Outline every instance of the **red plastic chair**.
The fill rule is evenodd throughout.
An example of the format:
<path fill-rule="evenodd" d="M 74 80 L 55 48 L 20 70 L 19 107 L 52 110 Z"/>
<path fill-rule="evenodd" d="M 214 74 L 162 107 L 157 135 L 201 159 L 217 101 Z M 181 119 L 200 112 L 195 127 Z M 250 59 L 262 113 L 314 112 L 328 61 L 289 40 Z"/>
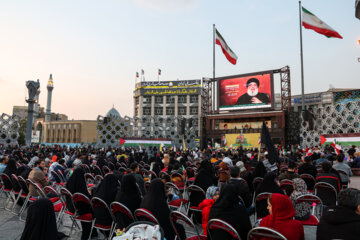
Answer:
<path fill-rule="evenodd" d="M 307 190 L 312 193 L 314 192 L 314 185 L 316 184 L 316 180 L 315 179 L 312 175 L 308 174 L 301 174 L 300 177 L 301 178 L 304 180 L 307 186 Z"/>
<path fill-rule="evenodd" d="M 331 192 L 331 193 L 333 196 L 335 200 L 335 204 L 337 205 L 337 190 L 333 187 L 334 186 L 330 184 L 325 182 L 320 182 L 316 183 L 314 187 L 315 191 L 315 195 L 318 195 L 318 191 L 321 190 L 327 191 Z M 324 203 L 324 199 L 321 199 L 323 203 Z"/>
<path fill-rule="evenodd" d="M 55 204 L 54 205 L 54 212 L 57 213 L 58 213 L 57 219 L 56 220 L 58 224 L 59 224 L 65 210 L 65 202 L 63 202 L 58 191 L 53 187 L 51 186 L 45 186 L 43 190 L 43 191 L 47 197 L 50 193 L 51 194 L 58 196 L 56 198 L 58 199 L 59 203 Z M 54 197 L 53 200 L 54 201 L 55 201 Z"/>
<path fill-rule="evenodd" d="M 165 185 L 165 187 L 169 189 L 174 193 L 180 197 L 180 199 L 174 200 L 168 203 L 169 206 L 174 208 L 177 209 L 181 209 L 181 208 L 183 205 L 188 203 L 188 201 L 187 199 L 183 199 L 182 196 L 181 192 L 177 186 L 173 183 L 167 182 Z"/>
<path fill-rule="evenodd" d="M 253 179 L 253 186 L 255 192 L 259 184 L 263 182 L 263 178 L 259 177 L 257 177 Z"/>
<path fill-rule="evenodd" d="M 273 229 L 265 227 L 255 227 L 249 231 L 247 239 L 250 240 L 255 240 L 268 239 L 272 239 L 287 240 L 285 236 Z"/>
<path fill-rule="evenodd" d="M 95 178 L 95 184 L 96 186 L 100 184 L 100 183 L 103 179 L 103 176 L 99 175 L 96 175 Z"/>
<path fill-rule="evenodd" d="M 76 213 L 76 209 L 73 200 L 73 196 L 69 190 L 65 188 L 62 188 L 60 191 L 62 201 L 66 203 L 64 207 L 64 214 L 69 216 L 72 221 L 72 224 L 71 229 L 69 234 L 70 236 L 73 228 L 74 223 L 80 230 L 80 228 L 76 222 L 75 217 Z"/>
<path fill-rule="evenodd" d="M 24 201 L 23 205 L 20 210 L 18 214 L 19 214 L 19 219 L 20 221 L 24 221 L 25 220 L 21 219 L 22 214 L 26 208 L 28 203 L 30 202 L 30 203 L 34 201 L 30 199 L 32 197 L 29 194 L 28 184 L 24 178 L 20 176 L 18 176 L 18 179 L 22 189 L 22 193 L 20 194 L 20 198 L 24 199 Z"/>
<path fill-rule="evenodd" d="M 7 174 L 2 173 L 0 176 L 1 177 L 2 185 L 3 186 L 1 191 L 0 193 L 0 197 L 2 193 L 5 193 L 6 198 L 7 197 L 4 205 L 5 206 L 1 207 L 7 210 L 7 208 L 6 208 L 12 198 L 12 191 L 13 186 L 12 182 L 10 178 Z"/>
<path fill-rule="evenodd" d="M 60 170 L 57 171 L 57 172 L 61 179 L 61 182 L 66 182 L 66 179 L 62 171 Z"/>
<path fill-rule="evenodd" d="M 141 220 L 145 221 L 149 221 L 154 223 L 159 224 L 158 220 L 156 218 L 149 210 L 142 208 L 138 208 L 140 209 L 136 209 L 134 214 L 136 219 L 136 220 L 141 221 Z"/>
<path fill-rule="evenodd" d="M 205 199 L 206 195 L 203 189 L 196 185 L 191 185 L 186 188 L 186 190 L 189 201 L 187 210 L 188 216 L 193 217 L 195 223 L 197 224 L 198 220 L 199 222 L 201 218 L 200 214 L 201 215 L 202 210 L 198 208 L 199 203 L 203 201 Z M 198 203 L 193 201 L 194 200 L 190 197 L 193 195 L 196 195 L 196 200 L 199 201 Z"/>
<path fill-rule="evenodd" d="M 88 187 L 95 187 L 95 177 L 89 173 L 85 173 L 85 174 L 84 176 Z"/>
<path fill-rule="evenodd" d="M 228 223 L 220 219 L 211 219 L 210 221 L 209 219 L 207 226 L 208 238 L 211 239 L 211 231 L 214 230 L 221 230 L 232 236 L 232 237 L 236 239 L 241 240 L 241 238 L 238 232 Z"/>
<path fill-rule="evenodd" d="M 18 177 L 14 174 L 11 175 L 11 176 L 13 187 L 13 194 L 17 196 L 13 205 L 11 211 L 12 212 L 14 213 L 14 209 L 16 205 L 20 198 L 23 191 L 19 182 Z"/>
<path fill-rule="evenodd" d="M 272 193 L 265 192 L 263 193 L 258 194 L 255 198 L 254 205 L 255 203 L 255 215 L 254 213 L 255 220 L 255 222 L 258 218 L 256 210 L 256 204 L 260 202 L 265 200 L 265 202 Z"/>
<path fill-rule="evenodd" d="M 323 204 L 321 199 L 317 196 L 312 194 L 304 194 L 306 195 L 299 196 L 299 197 L 295 199 L 295 206 L 298 204 L 305 202 L 311 205 L 312 207 L 312 215 L 315 215 L 315 211 L 316 207 L 318 207 L 320 208 L 320 212 L 319 217 L 321 217 L 323 208 Z M 314 221 L 309 222 L 306 222 L 306 224 L 303 223 L 303 225 L 312 225 L 310 223 L 314 223 Z"/>
<path fill-rule="evenodd" d="M 290 196 L 294 189 L 294 185 L 293 181 L 288 179 L 285 179 L 281 181 L 280 184 L 281 189 L 288 195 L 286 196 Z"/>
<path fill-rule="evenodd" d="M 94 213 L 94 217 L 92 221 L 92 228 L 91 226 L 90 237 L 94 227 L 95 228 L 104 231 L 110 231 L 108 232 L 112 234 L 113 230 L 116 220 L 114 219 L 112 214 L 106 202 L 99 198 L 95 197 L 94 196 L 91 200 L 91 203 L 94 210 L 98 208 L 99 208 L 106 212 L 111 216 L 112 220 L 112 221 L 111 225 L 102 225 L 96 222 L 96 216 Z M 109 235 L 108 239 L 110 240 L 112 238 L 111 234 L 109 234 Z"/>
<path fill-rule="evenodd" d="M 74 203 L 75 213 L 75 217 L 74 215 L 75 220 L 82 222 L 94 223 L 93 222 L 92 205 L 90 200 L 88 197 L 81 193 L 74 193 L 72 197 L 73 205 Z M 81 203 L 82 203 L 82 206 L 87 205 L 90 211 L 90 212 L 80 215 L 77 206 L 77 205 Z M 90 240 L 91 236 L 91 234 L 90 232 L 89 239 Z M 71 228 L 71 229 L 73 228 L 73 224 Z"/>
<path fill-rule="evenodd" d="M 170 214 L 170 221 L 175 232 L 177 236 L 177 239 L 182 240 L 206 240 L 207 238 L 206 236 L 202 235 L 200 235 L 198 230 L 190 218 L 189 218 L 184 214 L 178 211 L 172 211 Z M 194 236 L 184 239 L 182 239 L 176 227 L 175 223 L 184 223 L 187 227 L 184 229 L 191 229 L 191 231 L 186 231 L 186 233 L 189 233 Z"/>
<path fill-rule="evenodd" d="M 110 168 L 107 166 L 103 166 L 103 171 L 104 175 L 105 175 L 111 172 Z"/>
<path fill-rule="evenodd" d="M 117 219 L 117 217 L 126 218 L 130 221 L 128 222 L 134 222 L 135 220 L 135 219 L 131 211 L 124 205 L 118 202 L 114 202 L 110 204 L 110 208 L 113 219 Z M 119 227 L 121 229 L 128 227 L 126 226 L 118 226 L 118 224 L 116 223 L 113 228 L 113 230 L 110 235 L 112 236 L 114 234 L 116 227 Z"/>

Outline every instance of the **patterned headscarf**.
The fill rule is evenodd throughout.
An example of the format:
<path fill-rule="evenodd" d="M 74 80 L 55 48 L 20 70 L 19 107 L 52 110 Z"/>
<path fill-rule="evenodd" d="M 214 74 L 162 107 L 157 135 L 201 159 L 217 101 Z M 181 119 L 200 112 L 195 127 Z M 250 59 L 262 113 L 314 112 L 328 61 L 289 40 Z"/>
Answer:
<path fill-rule="evenodd" d="M 206 199 L 212 199 L 216 192 L 217 191 L 219 191 L 219 188 L 215 186 L 212 186 L 208 187 L 208 188 L 206 192 Z"/>
<path fill-rule="evenodd" d="M 310 194 L 309 193 L 307 190 L 307 186 L 304 180 L 300 178 L 297 178 L 293 179 L 294 186 L 294 190 L 291 195 L 290 198 L 295 208 L 295 213 L 296 211 L 295 217 L 298 218 L 302 218 L 308 215 L 310 215 L 309 214 L 311 210 L 311 206 L 309 203 L 303 202 L 296 205 L 295 204 L 295 200 L 299 197 L 306 194 Z"/>

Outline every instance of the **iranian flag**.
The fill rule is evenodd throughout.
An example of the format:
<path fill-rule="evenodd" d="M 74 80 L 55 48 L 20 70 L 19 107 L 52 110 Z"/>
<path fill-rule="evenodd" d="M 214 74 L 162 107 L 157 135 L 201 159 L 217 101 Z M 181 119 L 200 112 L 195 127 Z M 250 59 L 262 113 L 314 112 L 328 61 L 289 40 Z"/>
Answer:
<path fill-rule="evenodd" d="M 229 62 L 235 65 L 237 60 L 237 56 L 236 55 L 230 48 L 227 44 L 226 42 L 219 32 L 215 28 L 215 42 L 216 44 L 221 46 L 222 51 L 227 59 L 229 60 Z"/>
<path fill-rule="evenodd" d="M 338 38 L 342 39 L 343 37 L 337 32 L 335 30 L 325 23 L 315 15 L 303 7 L 302 8 L 302 25 L 307 29 L 311 29 L 317 32 L 318 33 L 322 34 L 329 38 L 332 37 Z"/>

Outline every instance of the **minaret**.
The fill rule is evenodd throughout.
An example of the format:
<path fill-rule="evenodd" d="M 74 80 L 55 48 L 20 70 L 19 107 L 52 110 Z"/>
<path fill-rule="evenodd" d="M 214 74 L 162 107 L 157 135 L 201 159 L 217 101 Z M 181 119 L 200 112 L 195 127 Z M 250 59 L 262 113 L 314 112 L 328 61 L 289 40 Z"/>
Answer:
<path fill-rule="evenodd" d="M 52 74 L 50 74 L 50 75 L 47 86 L 48 93 L 47 98 L 47 105 L 45 117 L 45 122 L 47 122 L 51 121 L 51 107 L 52 95 L 52 91 L 54 87 L 53 86 L 53 81 Z"/>

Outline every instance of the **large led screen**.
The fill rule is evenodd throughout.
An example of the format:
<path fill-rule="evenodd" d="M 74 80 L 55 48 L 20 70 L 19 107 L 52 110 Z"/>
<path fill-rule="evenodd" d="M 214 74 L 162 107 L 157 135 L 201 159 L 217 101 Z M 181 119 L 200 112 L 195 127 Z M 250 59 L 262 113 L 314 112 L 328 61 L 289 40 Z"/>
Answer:
<path fill-rule="evenodd" d="M 241 110 L 246 109 L 269 108 L 272 106 L 273 99 L 273 78 L 272 73 L 264 73 L 256 75 L 235 77 L 227 78 L 220 78 L 218 81 L 219 96 L 218 101 L 219 110 Z"/>

